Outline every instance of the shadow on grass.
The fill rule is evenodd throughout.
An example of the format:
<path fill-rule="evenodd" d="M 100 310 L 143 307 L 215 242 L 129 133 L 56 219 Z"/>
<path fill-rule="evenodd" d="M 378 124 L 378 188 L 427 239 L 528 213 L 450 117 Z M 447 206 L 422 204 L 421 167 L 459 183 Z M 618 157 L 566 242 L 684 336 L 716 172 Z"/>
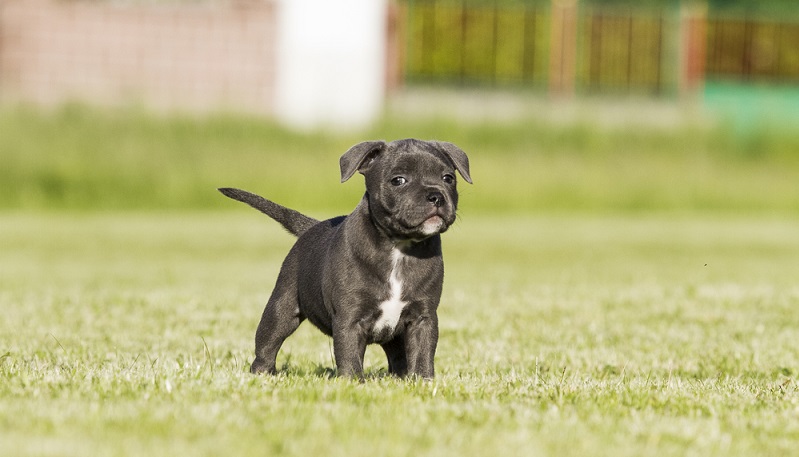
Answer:
<path fill-rule="evenodd" d="M 292 365 L 289 359 L 278 368 L 276 376 L 290 378 L 308 378 L 331 379 L 339 379 L 338 372 L 334 366 L 328 366 L 321 364 L 316 364 L 304 366 L 302 365 Z M 397 380 L 404 379 L 411 380 L 416 378 L 413 377 L 401 378 L 392 374 L 384 367 L 378 368 L 369 368 L 364 370 L 362 381 L 367 381 L 388 380 L 393 379 Z"/>

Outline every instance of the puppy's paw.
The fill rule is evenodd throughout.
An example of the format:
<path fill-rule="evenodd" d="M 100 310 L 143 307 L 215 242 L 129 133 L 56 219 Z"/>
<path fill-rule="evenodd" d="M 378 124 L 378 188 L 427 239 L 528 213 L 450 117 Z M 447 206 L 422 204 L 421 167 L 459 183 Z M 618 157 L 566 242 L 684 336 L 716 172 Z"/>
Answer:
<path fill-rule="evenodd" d="M 274 366 L 270 367 L 265 361 L 256 358 L 252 363 L 249 371 L 253 374 L 260 374 L 264 373 L 271 374 L 275 374 L 276 370 Z"/>

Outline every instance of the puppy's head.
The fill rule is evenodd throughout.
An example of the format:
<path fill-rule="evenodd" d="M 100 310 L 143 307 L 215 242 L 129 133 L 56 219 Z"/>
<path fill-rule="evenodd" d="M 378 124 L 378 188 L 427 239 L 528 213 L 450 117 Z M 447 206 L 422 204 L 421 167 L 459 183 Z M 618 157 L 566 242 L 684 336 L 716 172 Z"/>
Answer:
<path fill-rule="evenodd" d="M 357 171 L 365 176 L 370 213 L 375 223 L 390 237 L 397 240 L 410 240 L 419 241 L 446 231 L 455 220 L 458 200 L 456 172 L 460 173 L 464 180 L 471 184 L 468 157 L 462 150 L 451 143 L 408 139 L 387 143 L 383 141 L 371 141 L 357 144 L 345 153 L 340 160 L 342 182 L 346 181 Z"/>

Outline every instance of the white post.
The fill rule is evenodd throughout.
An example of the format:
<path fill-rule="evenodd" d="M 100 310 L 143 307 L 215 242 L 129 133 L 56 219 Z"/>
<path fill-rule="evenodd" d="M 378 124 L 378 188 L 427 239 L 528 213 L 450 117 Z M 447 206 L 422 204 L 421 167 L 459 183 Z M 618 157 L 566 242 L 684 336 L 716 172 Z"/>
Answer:
<path fill-rule="evenodd" d="M 297 128 L 337 127 L 354 128 L 366 125 L 380 114 L 385 96 L 387 0 L 277 0 L 277 43 L 275 112 L 278 120 Z"/>

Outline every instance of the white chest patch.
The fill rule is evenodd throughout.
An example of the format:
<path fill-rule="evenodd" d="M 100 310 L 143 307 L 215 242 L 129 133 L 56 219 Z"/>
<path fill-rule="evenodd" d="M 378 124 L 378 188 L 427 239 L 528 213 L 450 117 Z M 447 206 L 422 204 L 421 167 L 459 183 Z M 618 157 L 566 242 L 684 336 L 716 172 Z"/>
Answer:
<path fill-rule="evenodd" d="M 392 250 L 392 268 L 388 280 L 390 294 L 388 299 L 380 303 L 381 315 L 374 324 L 373 331 L 378 333 L 386 329 L 393 331 L 397 324 L 403 310 L 407 303 L 401 300 L 402 296 L 402 288 L 403 284 L 401 276 L 401 261 L 404 256 L 399 249 Z"/>

